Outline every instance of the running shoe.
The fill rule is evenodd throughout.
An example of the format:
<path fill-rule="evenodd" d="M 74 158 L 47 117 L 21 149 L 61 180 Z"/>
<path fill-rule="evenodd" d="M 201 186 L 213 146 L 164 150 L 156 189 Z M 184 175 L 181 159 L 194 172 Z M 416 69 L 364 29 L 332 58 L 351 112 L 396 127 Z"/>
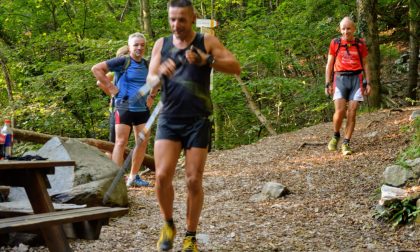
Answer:
<path fill-rule="evenodd" d="M 134 179 L 127 178 L 126 185 L 128 187 L 148 187 L 150 185 L 149 182 L 142 180 L 139 175 L 136 175 Z"/>
<path fill-rule="evenodd" d="M 331 151 L 335 151 L 337 150 L 337 146 L 339 138 L 333 137 L 332 138 L 329 142 L 328 145 L 328 150 Z"/>
<path fill-rule="evenodd" d="M 352 151 L 350 147 L 349 143 L 343 143 L 341 147 L 342 151 L 342 154 L 345 155 L 351 155 L 352 153 Z"/>
<path fill-rule="evenodd" d="M 168 251 L 172 249 L 173 247 L 173 242 L 176 234 L 176 230 L 175 226 L 171 226 L 166 223 L 165 223 L 161 231 L 159 241 L 158 239 L 157 246 L 157 250 L 160 251 Z"/>
<path fill-rule="evenodd" d="M 197 245 L 197 242 L 196 237 L 192 236 L 187 236 L 184 238 L 182 252 L 199 252 Z"/>

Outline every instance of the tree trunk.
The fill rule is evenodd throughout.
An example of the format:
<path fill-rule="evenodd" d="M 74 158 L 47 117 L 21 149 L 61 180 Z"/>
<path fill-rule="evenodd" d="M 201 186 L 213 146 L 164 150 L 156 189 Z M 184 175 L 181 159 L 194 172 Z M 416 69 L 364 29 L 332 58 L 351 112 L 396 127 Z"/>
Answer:
<path fill-rule="evenodd" d="M 379 107 L 381 102 L 381 97 L 380 93 L 381 89 L 380 78 L 380 59 L 379 40 L 377 22 L 377 14 L 376 12 L 377 0 L 357 0 L 358 12 L 358 24 L 359 32 L 365 37 L 369 52 L 368 59 L 368 66 L 370 74 L 370 83 L 372 90 L 369 99 L 369 105 L 375 107 Z"/>
<path fill-rule="evenodd" d="M 144 29 L 144 23 L 143 8 L 143 0 L 139 0 L 139 18 L 138 16 L 139 26 L 142 28 L 140 29 Z"/>
<path fill-rule="evenodd" d="M 409 27 L 410 33 L 409 52 L 410 52 L 408 77 L 409 81 L 408 85 L 407 96 L 411 98 L 412 100 L 416 100 L 420 99 L 420 85 L 418 81 L 418 68 L 419 60 L 418 62 L 419 49 L 418 32 L 419 28 L 420 16 L 420 10 L 419 3 L 415 0 L 409 0 Z"/>
<path fill-rule="evenodd" d="M 4 55 L 0 51 L 0 63 L 4 77 L 6 83 L 8 96 L 9 102 L 10 105 L 11 103 L 12 105 L 13 101 L 12 84 L 7 66 L 7 60 Z"/>
<path fill-rule="evenodd" d="M 55 136 L 53 135 L 45 134 L 21 129 L 13 128 L 14 138 L 23 141 L 43 144 Z M 87 144 L 95 147 L 102 151 L 112 152 L 114 147 L 114 143 L 106 141 L 90 138 L 75 138 L 75 139 Z M 154 160 L 151 156 L 146 154 L 143 163 L 144 166 L 148 167 L 152 170 L 156 169 L 155 168 Z M 58 136 L 61 140 L 66 141 L 71 138 Z M 126 148 L 125 151 L 125 156 L 129 155 L 130 149 Z"/>
<path fill-rule="evenodd" d="M 144 29 L 144 30 L 148 35 L 150 39 L 153 39 L 154 37 L 151 24 L 151 18 L 149 4 L 149 0 L 142 0 L 143 19 Z"/>
<path fill-rule="evenodd" d="M 130 4 L 130 0 L 127 0 L 124 8 L 122 12 L 121 13 L 119 20 L 121 22 L 124 20 L 125 14 L 127 11 Z"/>
<path fill-rule="evenodd" d="M 241 88 L 246 97 L 247 102 L 249 107 L 256 116 L 260 122 L 261 122 L 271 135 L 276 135 L 276 133 L 270 123 L 261 112 L 256 105 L 251 96 L 245 85 L 241 79 L 238 75 L 235 75 L 235 76 L 240 84 Z"/>

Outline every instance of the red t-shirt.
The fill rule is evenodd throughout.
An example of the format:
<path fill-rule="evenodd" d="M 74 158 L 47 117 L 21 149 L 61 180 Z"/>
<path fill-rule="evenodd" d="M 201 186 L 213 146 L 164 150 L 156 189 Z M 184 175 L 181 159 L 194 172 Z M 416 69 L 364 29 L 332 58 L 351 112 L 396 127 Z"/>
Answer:
<path fill-rule="evenodd" d="M 354 71 L 363 70 L 355 42 L 356 41 L 346 41 L 341 38 L 341 45 L 338 52 L 336 56 L 337 49 L 339 45 L 334 39 L 331 41 L 329 49 L 329 55 L 336 57 L 335 63 L 334 68 L 334 72 L 347 71 Z M 359 48 L 362 59 L 368 55 L 367 47 L 364 39 L 359 39 Z M 347 45 L 348 44 L 354 44 L 348 47 L 343 45 Z"/>

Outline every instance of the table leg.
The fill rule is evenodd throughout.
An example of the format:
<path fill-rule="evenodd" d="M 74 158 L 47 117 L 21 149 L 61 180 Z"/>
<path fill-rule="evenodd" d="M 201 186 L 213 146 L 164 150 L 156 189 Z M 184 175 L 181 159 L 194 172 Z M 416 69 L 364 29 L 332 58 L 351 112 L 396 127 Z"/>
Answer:
<path fill-rule="evenodd" d="M 26 192 L 34 212 L 35 213 L 42 213 L 51 212 L 55 211 L 50 197 L 47 191 L 46 181 L 47 179 L 46 175 L 38 172 L 29 172 L 25 173 L 28 178 L 26 178 L 27 182 L 25 189 Z M 66 237 L 62 225 L 55 225 L 50 227 L 42 228 L 41 232 L 46 243 L 46 244 L 51 252 L 69 252 L 73 250 L 70 247 Z"/>

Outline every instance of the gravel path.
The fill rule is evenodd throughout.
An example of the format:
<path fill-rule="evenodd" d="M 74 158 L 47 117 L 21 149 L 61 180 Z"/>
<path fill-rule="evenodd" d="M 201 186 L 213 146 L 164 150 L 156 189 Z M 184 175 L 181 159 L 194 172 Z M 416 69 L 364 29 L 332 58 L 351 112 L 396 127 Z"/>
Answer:
<path fill-rule="evenodd" d="M 420 225 L 408 225 L 394 231 L 390 226 L 378 222 L 373 218 L 374 208 L 379 198 L 378 190 L 381 186 L 382 174 L 386 166 L 393 164 L 399 152 L 409 145 L 411 137 L 402 128 L 409 123 L 408 119 L 414 107 L 403 112 L 392 112 L 385 110 L 359 116 L 352 142 L 354 155 L 344 157 L 338 152 L 331 153 L 325 148 L 331 134 L 331 123 L 317 125 L 297 131 L 263 139 L 257 143 L 225 151 L 216 151 L 209 154 L 205 175 L 205 201 L 199 228 L 199 246 L 202 251 L 420 251 Z M 76 240 L 70 242 L 75 251 L 154 251 L 161 224 L 159 210 L 152 187 L 129 191 L 130 211 L 128 215 L 112 220 L 109 226 L 104 226 L 99 240 L 94 241 Z M 176 239 L 176 251 L 180 250 L 183 235 L 185 231 L 185 190 L 183 169 L 179 167 L 174 182 L 176 192 L 174 216 L 179 234 Z M 258 203 L 249 202 L 251 196 L 259 192 L 264 184 L 271 181 L 275 181 L 287 186 L 291 193 L 285 197 Z M 29 251 L 48 251 L 42 247 L 36 247 Z M 153 181 L 153 174 L 147 174 L 146 179 Z M 4 248 L 0 251 L 18 251 Z"/>

